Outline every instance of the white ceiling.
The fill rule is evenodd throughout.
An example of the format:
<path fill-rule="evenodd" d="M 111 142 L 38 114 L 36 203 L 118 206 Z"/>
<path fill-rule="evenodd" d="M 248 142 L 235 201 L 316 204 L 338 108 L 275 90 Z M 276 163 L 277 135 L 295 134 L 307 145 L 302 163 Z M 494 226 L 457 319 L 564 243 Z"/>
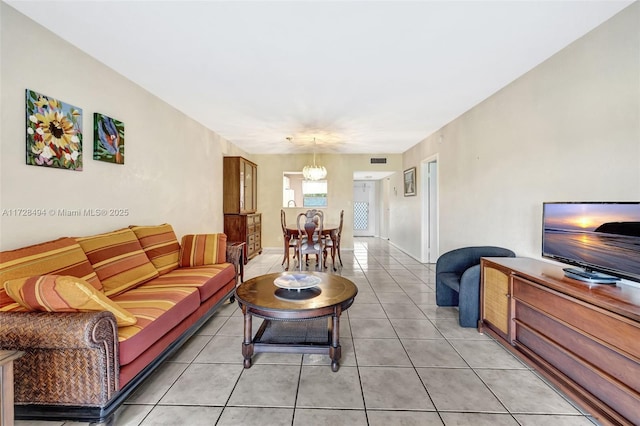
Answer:
<path fill-rule="evenodd" d="M 628 0 L 508 1 L 152 1 L 3 1 L 251 154 L 311 152 L 315 136 L 318 152 L 388 154 L 403 152 L 632 3 Z"/>

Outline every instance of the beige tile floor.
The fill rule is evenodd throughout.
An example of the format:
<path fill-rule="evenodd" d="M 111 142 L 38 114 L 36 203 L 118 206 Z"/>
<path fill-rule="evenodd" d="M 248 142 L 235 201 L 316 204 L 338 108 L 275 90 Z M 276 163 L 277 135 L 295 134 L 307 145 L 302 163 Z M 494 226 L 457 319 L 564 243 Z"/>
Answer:
<path fill-rule="evenodd" d="M 458 327 L 456 308 L 440 308 L 435 305 L 434 265 L 421 264 L 384 240 L 373 238 L 355 238 L 354 250 L 342 252 L 344 266 L 336 272 L 357 283 L 359 292 L 354 305 L 341 317 L 342 362 L 338 372 L 331 373 L 328 356 L 262 353 L 256 355 L 251 369 L 243 369 L 241 350 L 243 320 L 236 304 L 226 305 L 173 357 L 165 363 L 119 410 L 113 424 L 150 426 L 243 425 L 385 425 L 521 425 L 588 426 L 596 423 L 491 338 L 472 329 Z M 245 278 L 282 270 L 280 251 L 267 250 L 246 265 Z M 83 423 L 18 421 L 15 426 L 69 426 Z"/>

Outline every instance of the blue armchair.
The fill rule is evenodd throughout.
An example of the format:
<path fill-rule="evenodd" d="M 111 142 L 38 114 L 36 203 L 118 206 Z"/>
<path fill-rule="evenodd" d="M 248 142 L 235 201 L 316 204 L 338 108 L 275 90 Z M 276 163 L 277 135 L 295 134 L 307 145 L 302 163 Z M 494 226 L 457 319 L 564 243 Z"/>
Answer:
<path fill-rule="evenodd" d="M 480 302 L 479 298 L 480 286 L 480 257 L 515 257 L 515 253 L 508 249 L 490 246 L 480 246 L 478 247 L 467 247 L 453 250 L 443 254 L 438 259 L 436 265 L 436 302 L 438 306 L 459 306 L 459 322 L 462 327 L 478 327 Z"/>

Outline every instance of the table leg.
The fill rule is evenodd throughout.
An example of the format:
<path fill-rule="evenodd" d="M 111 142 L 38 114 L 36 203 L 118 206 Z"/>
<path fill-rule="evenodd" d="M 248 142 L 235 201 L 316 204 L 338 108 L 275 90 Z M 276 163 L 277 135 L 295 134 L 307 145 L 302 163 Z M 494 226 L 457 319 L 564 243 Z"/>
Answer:
<path fill-rule="evenodd" d="M 12 363 L 10 363 L 2 367 L 1 373 L 0 384 L 2 387 L 2 398 L 0 410 L 0 418 L 2 424 L 10 426 L 14 424 L 13 399 L 13 369 Z"/>
<path fill-rule="evenodd" d="M 13 426 L 14 424 L 14 380 L 13 365 L 14 359 L 18 358 L 22 353 L 17 351 L 5 358 L 0 354 L 0 425 Z"/>
<path fill-rule="evenodd" d="M 341 313 L 341 309 L 338 305 L 332 317 L 331 334 L 331 345 L 329 349 L 329 354 L 332 361 L 331 368 L 333 372 L 337 372 L 339 368 L 339 361 L 341 357 L 341 347 L 339 343 L 339 318 Z"/>
<path fill-rule="evenodd" d="M 243 306 L 244 320 L 244 339 L 242 347 L 242 352 L 244 359 L 244 368 L 251 368 L 251 359 L 253 355 L 254 351 L 254 346 L 252 340 L 252 315 L 246 312 L 246 308 Z"/>

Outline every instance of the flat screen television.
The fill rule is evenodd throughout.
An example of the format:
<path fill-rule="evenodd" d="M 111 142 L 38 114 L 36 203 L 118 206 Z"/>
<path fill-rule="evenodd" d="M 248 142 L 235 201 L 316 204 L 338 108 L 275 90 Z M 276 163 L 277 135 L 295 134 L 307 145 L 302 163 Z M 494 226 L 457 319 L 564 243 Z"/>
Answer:
<path fill-rule="evenodd" d="M 544 202 L 543 210 L 542 256 L 581 268 L 564 268 L 566 276 L 588 282 L 603 284 L 614 284 L 620 278 L 640 282 L 640 202 Z"/>

